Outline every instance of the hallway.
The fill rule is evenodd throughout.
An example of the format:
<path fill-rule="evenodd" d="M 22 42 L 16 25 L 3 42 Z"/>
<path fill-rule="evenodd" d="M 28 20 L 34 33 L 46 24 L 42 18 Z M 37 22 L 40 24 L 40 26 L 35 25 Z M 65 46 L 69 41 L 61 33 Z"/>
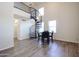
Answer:
<path fill-rule="evenodd" d="M 52 41 L 49 45 L 45 44 L 47 45 L 41 45 L 39 41 L 39 44 L 38 41 L 34 39 L 32 40 L 33 39 L 28 39 L 26 40 L 16 41 L 15 43 L 15 47 L 4 51 L 0 52 L 0 56 L 7 57 L 64 57 L 69 56 L 70 57 L 75 56 L 73 57 L 78 56 L 79 56 L 79 52 L 78 49 L 79 51 L 78 46 L 79 44 L 72 43 L 60 41 L 55 40 L 55 42 L 54 40 L 52 44 Z"/>

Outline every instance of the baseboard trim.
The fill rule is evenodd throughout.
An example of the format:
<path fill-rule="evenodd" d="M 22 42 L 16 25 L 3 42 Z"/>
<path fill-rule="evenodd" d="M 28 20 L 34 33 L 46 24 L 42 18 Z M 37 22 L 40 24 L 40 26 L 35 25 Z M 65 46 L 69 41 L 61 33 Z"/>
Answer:
<path fill-rule="evenodd" d="M 3 49 L 0 50 L 0 53 L 4 51 L 6 51 L 14 48 L 14 46 L 11 47 Z"/>
<path fill-rule="evenodd" d="M 64 40 L 61 38 L 56 38 L 53 40 L 58 40 L 66 42 L 75 43 L 79 43 L 79 42 L 74 41 Z"/>

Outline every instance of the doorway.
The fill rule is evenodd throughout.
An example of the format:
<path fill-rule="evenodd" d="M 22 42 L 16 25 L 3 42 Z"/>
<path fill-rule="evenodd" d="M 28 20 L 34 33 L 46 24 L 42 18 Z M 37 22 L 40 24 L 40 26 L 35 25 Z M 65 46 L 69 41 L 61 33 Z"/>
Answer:
<path fill-rule="evenodd" d="M 14 41 L 18 40 L 19 38 L 19 25 L 20 27 L 19 20 L 15 18 L 14 18 Z"/>

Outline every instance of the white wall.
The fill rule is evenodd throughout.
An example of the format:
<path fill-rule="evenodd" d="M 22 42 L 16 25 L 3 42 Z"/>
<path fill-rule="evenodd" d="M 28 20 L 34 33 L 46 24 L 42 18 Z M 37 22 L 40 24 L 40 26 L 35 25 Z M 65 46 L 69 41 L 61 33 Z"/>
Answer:
<path fill-rule="evenodd" d="M 77 33 L 78 39 L 77 38 L 78 42 L 79 44 L 79 26 L 78 27 L 78 35 Z M 79 25 L 79 17 L 78 18 L 78 23 L 77 21 L 78 25 Z M 78 9 L 79 10 L 79 6 Z M 79 11 L 78 12 L 79 15 Z"/>
<path fill-rule="evenodd" d="M 13 9 L 13 3 L 8 2 L 10 3 L 5 2 L 1 2 L 0 5 L 0 50 L 2 50 L 13 47 L 14 46 L 13 35 L 13 13 L 12 15 Z"/>
<path fill-rule="evenodd" d="M 19 37 L 16 37 L 20 40 L 27 39 L 29 38 L 29 31 L 30 27 L 34 24 L 34 20 L 30 19 L 30 14 L 16 8 L 14 8 L 14 18 L 18 20 L 18 25 L 19 23 L 18 28 L 17 36 Z M 23 21 L 24 20 L 26 21 Z M 16 34 L 15 33 L 15 35 L 16 35 Z"/>
<path fill-rule="evenodd" d="M 29 18 L 29 20 L 25 21 L 20 20 L 20 28 L 19 32 L 20 32 L 19 36 L 19 40 L 28 39 L 29 38 L 29 34 L 30 30 L 29 31 L 30 28 L 34 23 L 33 19 L 32 22 Z"/>
<path fill-rule="evenodd" d="M 58 6 L 60 7 L 59 10 L 59 16 L 60 14 L 59 19 L 57 22 L 58 22 L 57 25 L 57 39 L 64 40 L 62 41 L 76 42 L 76 44 L 78 39 L 77 36 L 78 38 L 77 32 L 78 34 L 78 22 L 79 16 L 77 15 L 79 15 L 78 11 L 79 3 L 62 3 Z"/>
<path fill-rule="evenodd" d="M 79 6 L 79 3 L 74 3 L 70 2 L 72 3 L 37 3 L 35 7 L 38 9 L 42 7 L 46 8 L 45 9 L 44 12 L 45 10 L 45 15 L 43 16 L 43 20 L 45 23 L 45 30 L 49 29 L 48 28 L 48 23 L 47 25 L 48 21 L 52 20 L 56 20 L 57 22 L 57 28 L 56 39 L 59 40 L 67 41 L 72 42 L 77 42 L 79 38 L 77 37 L 79 37 L 78 32 L 79 34 L 78 26 L 79 28 L 78 24 L 79 20 L 79 8 L 78 10 Z"/>

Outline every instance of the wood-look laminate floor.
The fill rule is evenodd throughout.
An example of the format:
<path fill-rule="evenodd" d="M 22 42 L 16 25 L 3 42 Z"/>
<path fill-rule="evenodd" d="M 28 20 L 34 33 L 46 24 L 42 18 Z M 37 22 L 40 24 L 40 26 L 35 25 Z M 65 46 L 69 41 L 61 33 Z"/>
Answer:
<path fill-rule="evenodd" d="M 66 42 L 60 41 L 54 40 L 56 41 L 51 42 L 48 46 L 48 44 L 43 45 L 39 44 L 41 43 L 34 39 L 28 39 L 26 40 L 16 41 L 15 43 L 15 47 L 4 51 L 0 52 L 0 56 L 3 57 L 77 57 L 75 56 L 79 57 L 79 44 Z"/>

